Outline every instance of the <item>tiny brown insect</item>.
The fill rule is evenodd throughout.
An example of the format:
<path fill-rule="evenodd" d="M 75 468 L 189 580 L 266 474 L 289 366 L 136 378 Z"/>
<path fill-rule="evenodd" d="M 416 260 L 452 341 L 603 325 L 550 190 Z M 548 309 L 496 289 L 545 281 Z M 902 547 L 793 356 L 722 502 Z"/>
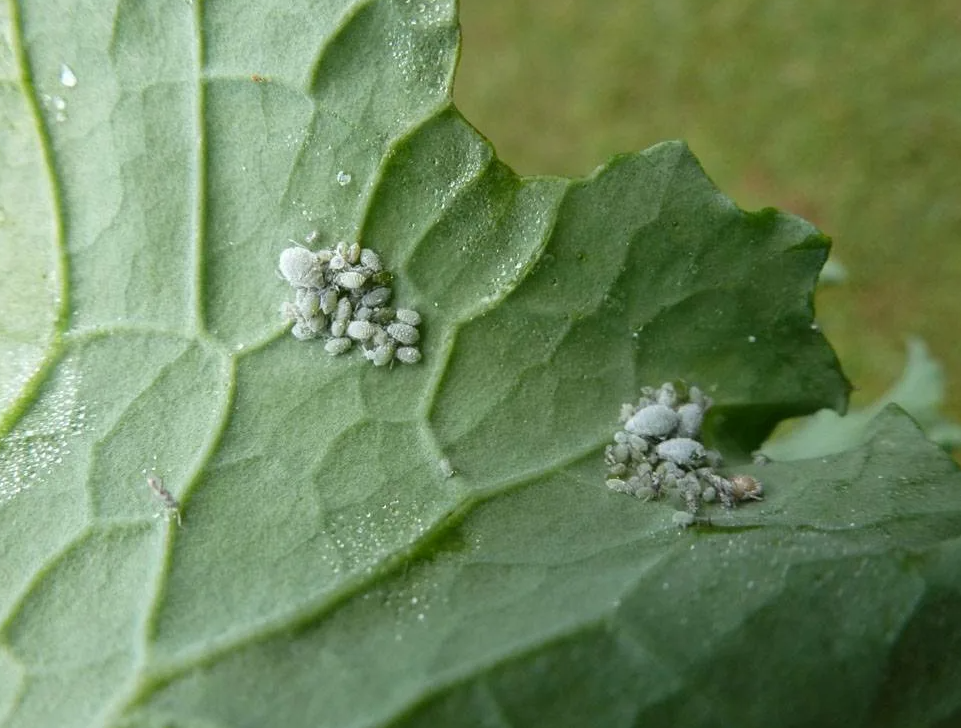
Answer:
<path fill-rule="evenodd" d="M 736 474 L 729 479 L 732 486 L 731 493 L 736 501 L 755 500 L 762 500 L 763 492 L 763 486 L 759 481 L 751 476 L 743 474 Z"/>
<path fill-rule="evenodd" d="M 260 83 L 266 83 L 268 80 L 268 78 L 262 75 L 258 74 L 252 74 L 250 78 L 253 82 Z"/>

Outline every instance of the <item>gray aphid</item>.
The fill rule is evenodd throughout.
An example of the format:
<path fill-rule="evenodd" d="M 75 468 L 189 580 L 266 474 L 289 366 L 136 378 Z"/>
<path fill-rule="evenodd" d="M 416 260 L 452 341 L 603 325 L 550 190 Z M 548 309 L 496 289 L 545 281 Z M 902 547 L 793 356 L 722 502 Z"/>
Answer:
<path fill-rule="evenodd" d="M 351 347 L 353 342 L 348 338 L 337 337 L 327 341 L 324 348 L 330 355 L 339 355 L 348 351 Z"/>
<path fill-rule="evenodd" d="M 335 281 L 338 286 L 351 290 L 360 289 L 366 282 L 366 277 L 361 273 L 354 271 L 347 271 L 337 275 Z"/>
<path fill-rule="evenodd" d="M 396 310 L 396 317 L 399 322 L 412 326 L 418 326 L 421 322 L 421 315 L 414 310 L 401 308 Z"/>
<path fill-rule="evenodd" d="M 360 261 L 361 253 L 361 246 L 355 242 L 348 246 L 345 257 L 350 264 L 356 264 Z"/>
<path fill-rule="evenodd" d="M 297 246 L 285 249 L 280 253 L 279 268 L 281 274 L 293 287 L 308 287 L 316 284 L 320 276 L 320 269 L 312 252 L 305 248 Z"/>
<path fill-rule="evenodd" d="M 704 411 L 700 405 L 693 403 L 687 403 L 677 409 L 677 413 L 679 417 L 679 423 L 677 433 L 678 437 L 690 438 L 695 439 L 699 437 L 704 415 Z"/>
<path fill-rule="evenodd" d="M 382 264 L 380 258 L 373 250 L 364 248 L 360 253 L 360 261 L 362 265 L 374 272 L 379 272 L 382 268 Z"/>
<path fill-rule="evenodd" d="M 419 339 L 419 334 L 415 328 L 411 325 L 403 323 L 395 323 L 387 326 L 387 333 L 398 342 L 405 345 L 414 345 Z"/>
<path fill-rule="evenodd" d="M 392 293 L 391 289 L 386 287 L 378 287 L 365 294 L 361 301 L 363 305 L 373 308 L 381 306 L 388 302 Z"/>
<path fill-rule="evenodd" d="M 338 294 L 336 289 L 331 287 L 323 289 L 320 294 L 320 305 L 321 309 L 325 314 L 329 315 L 335 312 L 338 306 Z"/>
<path fill-rule="evenodd" d="M 686 528 L 691 526 L 695 523 L 696 517 L 691 513 L 687 511 L 675 511 L 672 516 L 672 524 L 681 528 Z"/>
<path fill-rule="evenodd" d="M 346 329 L 347 336 L 358 341 L 365 341 L 369 339 L 373 336 L 377 326 L 365 320 L 354 320 L 349 323 Z"/>
<path fill-rule="evenodd" d="M 678 396 L 674 386 L 671 382 L 666 382 L 659 388 L 657 395 L 657 403 L 669 407 L 675 407 L 678 400 Z"/>
<path fill-rule="evenodd" d="M 418 348 L 409 346 L 403 346 L 396 349 L 396 358 L 403 363 L 408 364 L 415 364 L 421 360 L 421 353 Z"/>
<path fill-rule="evenodd" d="M 334 318 L 338 321 L 346 321 L 350 319 L 353 311 L 353 306 L 350 300 L 346 297 L 339 300 L 336 312 Z"/>
<path fill-rule="evenodd" d="M 353 315 L 355 320 L 368 321 L 372 318 L 373 310 L 366 306 L 362 305 L 356 309 Z"/>
<path fill-rule="evenodd" d="M 657 445 L 656 452 L 659 457 L 682 467 L 689 468 L 697 467 L 705 459 L 705 449 L 702 444 L 691 438 L 679 437 L 664 441 Z"/>
<path fill-rule="evenodd" d="M 679 420 L 678 416 L 671 408 L 661 404 L 654 404 L 639 410 L 625 425 L 625 429 L 630 433 L 645 437 L 658 438 L 665 438 L 671 435 L 677 427 Z"/>
<path fill-rule="evenodd" d="M 619 463 L 626 463 L 630 460 L 631 454 L 631 449 L 629 446 L 622 444 L 617 444 L 611 448 L 611 457 L 614 462 Z"/>
<path fill-rule="evenodd" d="M 295 302 L 301 316 L 305 318 L 310 318 L 317 314 L 320 310 L 320 301 L 316 290 L 300 288 L 296 291 L 295 298 Z"/>
<path fill-rule="evenodd" d="M 375 366 L 383 366 L 389 363 L 393 359 L 395 352 L 394 347 L 389 344 L 379 346 L 374 349 L 370 359 Z"/>
<path fill-rule="evenodd" d="M 294 325 L 291 330 L 292 335 L 299 340 L 307 340 L 315 338 L 315 334 L 309 329 L 305 322 L 298 321 Z"/>

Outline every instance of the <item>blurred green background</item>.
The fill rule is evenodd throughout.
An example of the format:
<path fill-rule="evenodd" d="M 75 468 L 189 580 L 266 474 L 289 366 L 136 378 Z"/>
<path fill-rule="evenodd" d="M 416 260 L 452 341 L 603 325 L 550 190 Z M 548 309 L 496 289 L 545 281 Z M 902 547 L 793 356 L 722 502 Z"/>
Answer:
<path fill-rule="evenodd" d="M 836 2 L 832 0 L 461 0 L 463 47 L 454 100 L 467 118 L 493 142 L 501 158 L 522 174 L 586 175 L 615 153 L 642 149 L 661 140 L 685 138 L 719 187 L 747 210 L 770 205 L 804 216 L 834 238 L 833 256 L 848 268 L 848 283 L 819 292 L 817 317 L 856 387 L 855 405 L 882 393 L 901 374 L 907 335 L 920 334 L 946 369 L 950 414 L 961 419 L 961 91 L 961 4 L 956 0 Z"/>

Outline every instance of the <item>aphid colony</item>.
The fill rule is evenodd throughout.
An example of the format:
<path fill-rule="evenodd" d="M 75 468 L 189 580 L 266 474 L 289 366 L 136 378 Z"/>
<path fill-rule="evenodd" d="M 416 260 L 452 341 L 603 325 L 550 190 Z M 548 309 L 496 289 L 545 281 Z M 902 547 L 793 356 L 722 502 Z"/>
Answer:
<path fill-rule="evenodd" d="M 373 250 L 363 248 L 357 243 L 338 242 L 334 249 L 322 249 L 315 252 L 300 246 L 287 248 L 280 254 L 279 271 L 295 290 L 295 301 L 282 304 L 281 313 L 285 320 L 293 323 L 292 334 L 299 340 L 326 338 L 325 349 L 330 355 L 339 355 L 347 352 L 356 344 L 361 347 L 366 358 L 377 366 L 387 365 L 395 359 L 406 364 L 414 364 L 422 358 L 418 347 L 420 315 L 411 309 L 396 309 L 390 306 L 392 273 L 383 269 L 379 256 Z"/>
<path fill-rule="evenodd" d="M 605 481 L 610 489 L 650 500 L 676 494 L 689 514 L 696 515 L 702 504 L 719 501 L 728 509 L 740 501 L 762 499 L 762 484 L 749 475 L 735 475 L 727 479 L 714 471 L 722 464 L 719 452 L 706 449 L 700 441 L 701 427 L 705 413 L 713 401 L 695 386 L 677 387 L 669 381 L 658 388 L 644 387 L 638 404 L 622 404 L 619 419 L 623 426 L 614 436 L 614 443 L 605 448 L 605 459 L 610 477 Z"/>

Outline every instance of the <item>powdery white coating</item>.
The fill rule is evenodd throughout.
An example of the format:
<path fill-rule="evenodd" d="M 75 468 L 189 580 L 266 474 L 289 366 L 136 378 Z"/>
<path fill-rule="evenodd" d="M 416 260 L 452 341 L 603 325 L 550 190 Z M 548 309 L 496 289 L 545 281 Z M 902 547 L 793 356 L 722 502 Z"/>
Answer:
<path fill-rule="evenodd" d="M 413 326 L 418 326 L 421 322 L 421 316 L 417 312 L 410 309 L 401 308 L 396 310 L 395 316 L 399 322 Z"/>
<path fill-rule="evenodd" d="M 353 290 L 361 288 L 366 282 L 366 277 L 361 273 L 354 271 L 348 271 L 338 274 L 335 280 L 338 286 L 346 289 Z"/>
<path fill-rule="evenodd" d="M 291 247 L 282 251 L 280 256 L 279 267 L 281 274 L 293 287 L 309 287 L 318 284 L 320 271 L 316 264 L 316 259 L 310 251 L 302 247 Z"/>
<path fill-rule="evenodd" d="M 396 358 L 403 363 L 408 364 L 415 364 L 421 360 L 421 352 L 417 347 L 403 346 L 396 349 Z"/>
<path fill-rule="evenodd" d="M 347 337 L 359 341 L 366 341 L 372 337 L 376 329 L 376 325 L 364 320 L 354 320 L 349 323 L 346 330 Z"/>
<path fill-rule="evenodd" d="M 640 410 L 625 424 L 625 430 L 631 433 L 645 437 L 660 438 L 665 438 L 674 432 L 679 422 L 679 417 L 670 407 L 660 404 L 654 404 Z"/>
<path fill-rule="evenodd" d="M 327 341 L 324 348 L 330 355 L 339 355 L 347 352 L 352 346 L 352 339 L 339 337 L 337 338 L 333 338 Z"/>
<path fill-rule="evenodd" d="M 691 438 L 699 438 L 704 415 L 704 410 L 700 405 L 693 403 L 688 403 L 681 406 L 676 410 L 679 418 L 679 422 L 677 433 L 678 437 Z"/>
<path fill-rule="evenodd" d="M 419 334 L 416 329 L 411 325 L 403 323 L 395 323 L 387 326 L 387 333 L 398 342 L 405 345 L 414 345 L 419 339 Z"/>

